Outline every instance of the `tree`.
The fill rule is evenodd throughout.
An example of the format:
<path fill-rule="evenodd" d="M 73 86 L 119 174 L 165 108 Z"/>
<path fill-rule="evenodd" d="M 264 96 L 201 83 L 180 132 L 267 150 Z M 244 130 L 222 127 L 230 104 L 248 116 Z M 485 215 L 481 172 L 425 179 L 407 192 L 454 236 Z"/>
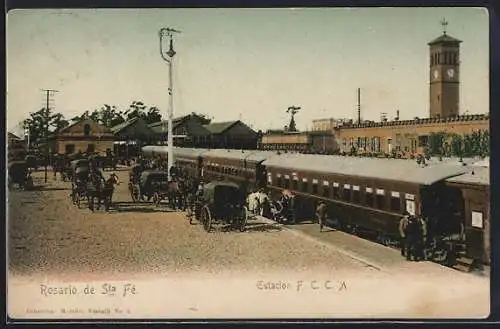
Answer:
<path fill-rule="evenodd" d="M 191 112 L 190 116 L 199 120 L 202 125 L 206 125 L 210 124 L 212 119 L 207 115 L 206 114 L 202 114 L 193 112 Z"/>
<path fill-rule="evenodd" d="M 432 155 L 437 155 L 442 156 L 444 155 L 444 151 L 443 146 L 446 133 L 444 132 L 431 132 L 428 139 L 428 146 L 429 154 Z"/>
<path fill-rule="evenodd" d="M 463 157 L 463 138 L 461 135 L 457 134 L 452 134 L 451 137 L 451 154 L 457 157 Z"/>
<path fill-rule="evenodd" d="M 482 156 L 489 156 L 490 154 L 490 140 L 489 131 L 484 131 L 482 135 L 481 142 L 481 148 L 480 146 Z"/>
<path fill-rule="evenodd" d="M 126 120 L 130 120 L 134 118 L 141 118 L 148 124 L 160 121 L 162 120 L 162 115 L 161 117 L 160 111 L 156 106 L 152 106 L 148 108 L 142 101 L 134 101 L 124 113 Z"/>
<path fill-rule="evenodd" d="M 162 115 L 161 117 L 160 111 L 157 107 L 153 106 L 148 109 L 148 111 L 143 118 L 146 122 L 148 124 L 154 123 L 162 120 Z"/>
<path fill-rule="evenodd" d="M 61 113 L 55 113 L 50 109 L 43 108 L 38 111 L 30 113 L 30 117 L 25 119 L 23 122 L 23 129 L 28 130 L 30 137 L 30 144 L 35 146 L 39 146 L 45 142 L 45 139 L 50 133 L 58 131 L 63 128 L 69 125 L 69 123 L 64 117 Z"/>

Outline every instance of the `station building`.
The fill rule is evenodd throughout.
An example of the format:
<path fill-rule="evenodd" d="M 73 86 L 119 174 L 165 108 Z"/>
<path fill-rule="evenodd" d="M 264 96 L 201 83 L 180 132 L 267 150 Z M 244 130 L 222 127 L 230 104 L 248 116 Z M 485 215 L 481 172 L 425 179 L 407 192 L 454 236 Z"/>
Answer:
<path fill-rule="evenodd" d="M 350 153 L 353 149 L 357 154 L 370 153 L 384 153 L 389 154 L 396 152 L 404 157 L 424 153 L 424 149 L 428 143 L 428 138 L 431 133 L 453 133 L 461 135 L 470 134 L 474 132 L 489 132 L 489 114 L 473 115 L 459 115 L 459 99 L 460 45 L 461 41 L 450 36 L 444 31 L 442 35 L 428 43 L 429 47 L 429 118 L 399 121 L 399 120 L 377 122 L 357 123 L 347 124 L 335 129 L 335 137 L 339 143 L 341 153 Z"/>

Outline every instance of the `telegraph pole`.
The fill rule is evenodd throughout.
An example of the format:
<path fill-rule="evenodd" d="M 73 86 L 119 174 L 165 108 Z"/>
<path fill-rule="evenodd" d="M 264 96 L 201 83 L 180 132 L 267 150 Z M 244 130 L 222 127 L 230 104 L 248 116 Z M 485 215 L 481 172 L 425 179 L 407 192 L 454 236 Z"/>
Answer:
<path fill-rule="evenodd" d="M 358 88 L 357 91 L 357 98 L 358 102 L 357 104 L 358 120 L 358 124 L 361 124 L 361 112 L 360 95 L 360 88 Z"/>
<path fill-rule="evenodd" d="M 51 93 L 55 93 L 59 91 L 58 90 L 46 89 L 42 89 L 46 94 L 46 104 L 44 120 L 44 125 L 45 125 L 44 129 L 45 151 L 45 164 L 44 177 L 45 183 L 47 183 L 48 177 L 47 167 L 49 158 L 48 136 L 49 130 L 49 121 L 50 97 Z"/>
<path fill-rule="evenodd" d="M 168 126 L 167 139 L 168 155 L 167 161 L 168 167 L 168 179 L 171 180 L 171 169 L 174 163 L 173 154 L 173 90 L 173 73 L 172 69 L 173 63 L 173 58 L 176 53 L 173 48 L 173 35 L 176 33 L 180 33 L 180 31 L 170 28 L 163 28 L 159 30 L 160 46 L 160 53 L 163 60 L 169 64 L 169 92 L 170 100 L 169 98 L 168 119 Z M 169 39 L 169 49 L 164 55 L 163 48 L 163 37 L 166 35 Z M 165 130 L 164 123 L 163 125 L 163 131 Z"/>

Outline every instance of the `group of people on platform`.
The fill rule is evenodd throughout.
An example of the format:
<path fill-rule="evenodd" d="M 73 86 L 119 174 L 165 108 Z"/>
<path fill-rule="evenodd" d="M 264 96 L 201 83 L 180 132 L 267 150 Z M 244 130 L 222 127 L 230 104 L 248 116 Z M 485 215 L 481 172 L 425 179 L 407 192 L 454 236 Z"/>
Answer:
<path fill-rule="evenodd" d="M 403 216 L 399 223 L 399 230 L 401 249 L 401 255 L 405 257 L 408 260 L 414 260 L 416 261 L 425 259 L 425 250 L 427 235 L 427 222 L 420 216 L 411 215 L 408 211 L 404 211 Z M 326 224 L 328 214 L 326 202 L 320 202 L 316 208 L 316 218 L 320 228 L 321 233 Z"/>

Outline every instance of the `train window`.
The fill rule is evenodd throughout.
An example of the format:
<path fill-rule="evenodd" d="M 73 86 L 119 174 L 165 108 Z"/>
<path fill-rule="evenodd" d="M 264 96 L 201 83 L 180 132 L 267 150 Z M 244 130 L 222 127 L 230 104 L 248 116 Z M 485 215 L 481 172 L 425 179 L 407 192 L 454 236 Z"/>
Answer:
<path fill-rule="evenodd" d="M 339 183 L 334 182 L 333 185 L 333 197 L 335 198 L 339 198 L 340 196 L 340 194 Z"/>
<path fill-rule="evenodd" d="M 368 206 L 373 207 L 374 205 L 374 198 L 372 193 L 366 193 L 365 196 L 365 204 Z"/>
<path fill-rule="evenodd" d="M 390 209 L 393 211 L 397 211 L 398 213 L 401 209 L 401 204 L 400 193 L 398 192 L 391 192 L 391 198 Z"/>
<path fill-rule="evenodd" d="M 296 179 L 294 179 L 292 183 L 292 189 L 296 191 L 298 190 L 298 180 Z"/>
<path fill-rule="evenodd" d="M 329 182 L 327 181 L 323 181 L 322 196 L 327 198 L 330 197 L 330 191 Z"/>
<path fill-rule="evenodd" d="M 376 200 L 377 208 L 382 209 L 386 208 L 386 202 L 385 191 L 382 189 L 376 189 Z"/>
<path fill-rule="evenodd" d="M 348 201 L 350 201 L 351 197 L 351 188 L 349 184 L 344 184 L 342 192 L 342 199 Z"/>
<path fill-rule="evenodd" d="M 309 192 L 308 183 L 308 182 L 305 178 L 302 183 L 302 192 Z"/>
<path fill-rule="evenodd" d="M 354 184 L 352 188 L 353 192 L 353 202 L 359 203 L 360 199 L 360 187 L 355 185 Z"/>

